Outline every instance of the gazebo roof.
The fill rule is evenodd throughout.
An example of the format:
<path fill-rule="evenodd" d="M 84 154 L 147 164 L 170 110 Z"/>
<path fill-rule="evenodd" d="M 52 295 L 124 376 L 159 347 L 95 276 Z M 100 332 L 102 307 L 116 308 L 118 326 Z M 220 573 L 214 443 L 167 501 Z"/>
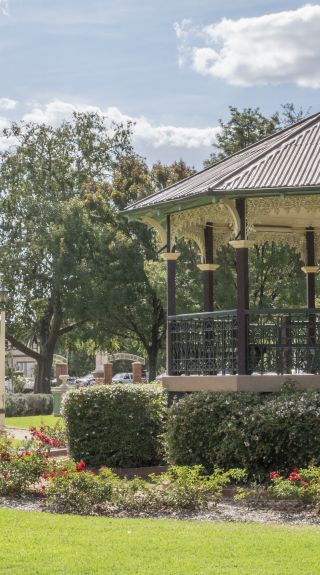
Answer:
<path fill-rule="evenodd" d="M 176 202 L 182 202 L 191 201 L 203 196 L 214 197 L 226 196 L 231 198 L 239 196 L 268 195 L 282 191 L 293 192 L 301 192 L 305 191 L 310 193 L 320 191 L 320 112 L 302 120 L 255 143 L 208 168 L 173 185 L 136 202 L 127 208 L 125 212 L 138 211 L 146 211 Z"/>

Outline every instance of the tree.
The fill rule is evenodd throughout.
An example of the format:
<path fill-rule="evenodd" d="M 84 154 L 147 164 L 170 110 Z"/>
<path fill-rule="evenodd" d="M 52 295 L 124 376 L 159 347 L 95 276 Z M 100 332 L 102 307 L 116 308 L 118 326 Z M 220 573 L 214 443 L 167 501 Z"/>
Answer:
<path fill-rule="evenodd" d="M 109 286 L 105 283 L 94 308 L 100 312 L 95 325 L 95 337 L 99 339 L 99 344 L 115 351 L 126 348 L 143 355 L 147 354 L 150 380 L 155 379 L 159 354 L 164 347 L 166 330 L 166 276 L 165 263 L 159 258 L 159 252 L 164 246 L 160 246 L 153 230 L 138 222 L 129 222 L 121 216 L 117 216 L 117 231 L 110 254 L 110 263 L 113 284 Z M 118 164 L 108 190 L 108 194 L 119 212 L 132 201 L 158 190 L 194 173 L 194 169 L 189 167 L 182 161 L 176 162 L 169 166 L 157 163 L 150 169 L 141 158 L 131 155 L 122 159 Z M 96 271 L 102 282 L 107 272 L 102 268 Z"/>
<path fill-rule="evenodd" d="M 241 110 L 233 106 L 229 106 L 230 116 L 229 120 L 225 122 L 219 118 L 219 123 L 221 130 L 217 137 L 217 143 L 214 147 L 219 151 L 210 155 L 209 159 L 204 162 L 204 166 L 208 167 L 214 164 L 228 156 L 239 151 L 244 148 L 271 134 L 280 127 L 280 120 L 279 113 L 273 114 L 270 118 L 263 116 L 258 108 L 245 108 Z"/>
<path fill-rule="evenodd" d="M 114 240 L 113 213 L 100 191 L 106 189 L 119 160 L 132 152 L 129 129 L 121 125 L 107 129 L 104 117 L 89 112 L 88 114 L 74 114 L 72 121 L 62 123 L 58 128 L 30 123 L 14 124 L 3 132 L 8 142 L 8 147 L 0 156 L 0 221 L 1 265 L 4 283 L 10 291 L 7 338 L 16 347 L 37 361 L 35 392 L 47 393 L 50 389 L 50 378 L 54 351 L 59 338 L 90 318 L 90 301 L 94 292 L 92 268 L 103 264 L 108 256 L 108 246 Z"/>

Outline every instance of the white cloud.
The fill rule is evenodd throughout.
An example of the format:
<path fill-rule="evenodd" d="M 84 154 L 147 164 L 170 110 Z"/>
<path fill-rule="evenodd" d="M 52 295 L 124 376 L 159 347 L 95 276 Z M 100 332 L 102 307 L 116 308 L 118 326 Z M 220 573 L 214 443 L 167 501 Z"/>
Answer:
<path fill-rule="evenodd" d="M 8 0 L 0 0 L 0 13 L 1 13 L 6 16 L 10 15 L 9 14 L 9 11 Z"/>
<path fill-rule="evenodd" d="M 237 20 L 226 19 L 206 26 L 193 26 L 189 19 L 174 25 L 178 40 L 179 66 L 188 64 L 198 73 L 224 79 L 230 84 L 247 86 L 256 85 L 291 83 L 304 87 L 320 88 L 320 4 L 312 5 L 308 4 L 296 10 L 274 13 L 252 18 L 241 18 Z"/>
<path fill-rule="evenodd" d="M 0 109 L 6 110 L 10 110 L 15 109 L 18 103 L 17 101 L 12 99 L 3 97 L 4 98 L 0 98 Z"/>
<path fill-rule="evenodd" d="M 176 147 L 197 148 L 212 145 L 220 128 L 216 127 L 199 128 L 193 127 L 184 127 L 169 125 L 157 125 L 144 116 L 133 117 L 123 113 L 116 107 L 109 107 L 104 110 L 95 106 L 79 104 L 75 104 L 58 100 L 54 100 L 42 106 L 37 104 L 31 105 L 31 109 L 23 116 L 23 120 L 54 125 L 71 116 L 74 111 L 82 112 L 87 111 L 92 111 L 100 113 L 104 115 L 111 121 L 119 123 L 134 122 L 134 139 L 138 141 L 144 142 L 156 148 L 165 146 L 170 147 Z"/>

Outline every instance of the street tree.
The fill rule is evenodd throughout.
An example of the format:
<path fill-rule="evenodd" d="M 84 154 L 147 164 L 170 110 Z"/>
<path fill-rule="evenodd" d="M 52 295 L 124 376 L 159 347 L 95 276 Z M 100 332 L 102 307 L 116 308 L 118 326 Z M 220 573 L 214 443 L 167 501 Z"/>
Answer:
<path fill-rule="evenodd" d="M 156 377 L 159 354 L 164 349 L 166 329 L 166 271 L 165 264 L 160 257 L 160 252 L 165 246 L 161 245 L 153 230 L 138 222 L 129 222 L 120 213 L 129 203 L 158 190 L 194 173 L 194 169 L 189 167 L 182 161 L 176 162 L 168 166 L 158 163 L 149 168 L 143 159 L 131 155 L 123 158 L 117 165 L 108 193 L 118 211 L 117 220 L 117 232 L 110 252 L 109 275 L 112 279 L 112 285 L 108 286 L 108 282 L 103 283 L 107 294 L 102 290 L 96 294 L 99 299 L 94 307 L 98 312 L 95 327 L 95 336 L 99 341 L 100 346 L 106 346 L 114 351 L 130 347 L 130 350 L 147 356 L 150 381 Z M 107 274 L 107 270 L 100 269 L 96 271 L 102 282 Z"/>
<path fill-rule="evenodd" d="M 8 145 L 0 155 L 0 259 L 3 282 L 9 290 L 7 339 L 18 349 L 36 360 L 37 366 L 35 385 L 35 393 L 49 392 L 53 355 L 59 338 L 90 318 L 90 299 L 94 291 L 92 271 L 93 261 L 97 268 L 108 257 L 108 247 L 114 238 L 114 221 L 112 211 L 102 192 L 106 190 L 118 163 L 123 157 L 132 153 L 129 127 L 119 125 L 107 126 L 106 119 L 95 113 L 76 114 L 69 120 L 56 127 L 32 123 L 15 123 L 2 134 Z"/>

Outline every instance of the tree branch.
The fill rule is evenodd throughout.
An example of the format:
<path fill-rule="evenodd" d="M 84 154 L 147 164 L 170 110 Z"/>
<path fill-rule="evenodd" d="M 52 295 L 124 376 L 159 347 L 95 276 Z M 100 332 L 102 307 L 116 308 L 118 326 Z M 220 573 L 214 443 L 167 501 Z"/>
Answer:
<path fill-rule="evenodd" d="M 58 331 L 58 335 L 59 337 L 67 333 L 68 333 L 77 327 L 86 323 L 89 320 L 82 320 L 63 327 Z"/>
<path fill-rule="evenodd" d="M 41 354 L 28 347 L 28 346 L 19 341 L 19 340 L 9 333 L 7 332 L 5 335 L 6 338 L 13 346 L 26 355 L 36 360 L 36 362 L 39 358 L 40 360 Z"/>

